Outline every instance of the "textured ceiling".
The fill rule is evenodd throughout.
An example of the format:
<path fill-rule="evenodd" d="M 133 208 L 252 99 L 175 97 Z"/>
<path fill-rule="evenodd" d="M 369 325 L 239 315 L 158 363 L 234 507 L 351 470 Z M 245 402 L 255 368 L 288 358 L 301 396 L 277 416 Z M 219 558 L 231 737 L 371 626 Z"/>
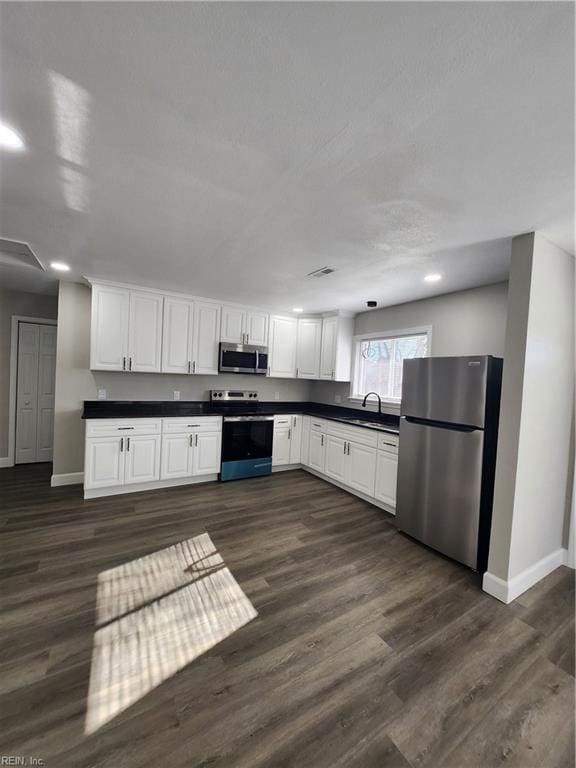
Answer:
<path fill-rule="evenodd" d="M 0 115 L 25 137 L 27 152 L 1 154 L 0 235 L 29 242 L 42 260 L 63 259 L 72 264 L 71 280 L 90 275 L 285 309 L 360 309 L 367 298 L 389 304 L 504 279 L 508 272 L 510 236 L 536 228 L 565 249 L 573 250 L 573 222 L 574 6 L 569 3 L 130 3 L 3 3 L 0 8 L 1 45 Z M 305 275 L 327 264 L 338 271 L 320 280 Z M 444 273 L 443 282 L 428 286 L 421 280 L 430 270 Z"/>

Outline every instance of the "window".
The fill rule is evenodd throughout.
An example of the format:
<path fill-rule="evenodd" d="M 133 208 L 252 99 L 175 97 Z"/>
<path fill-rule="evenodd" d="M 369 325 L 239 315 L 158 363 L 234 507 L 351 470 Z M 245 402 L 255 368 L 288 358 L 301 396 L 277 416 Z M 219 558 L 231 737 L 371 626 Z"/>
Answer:
<path fill-rule="evenodd" d="M 377 392 L 382 399 L 399 403 L 401 398 L 403 360 L 424 357 L 428 354 L 430 338 L 430 329 L 419 329 L 408 331 L 355 337 L 355 361 L 351 395 L 352 398 L 363 398 L 365 394 L 371 391 Z"/>

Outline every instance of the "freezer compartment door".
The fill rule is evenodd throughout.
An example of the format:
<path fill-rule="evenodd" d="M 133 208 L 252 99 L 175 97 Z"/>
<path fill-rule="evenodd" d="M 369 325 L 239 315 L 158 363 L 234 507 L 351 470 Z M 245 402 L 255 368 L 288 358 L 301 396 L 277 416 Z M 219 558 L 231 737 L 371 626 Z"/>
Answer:
<path fill-rule="evenodd" d="M 401 415 L 423 419 L 484 428 L 488 369 L 491 358 L 486 356 L 474 357 L 438 357 L 404 360 Z"/>
<path fill-rule="evenodd" d="M 398 528 L 427 545 L 474 569 L 478 568 L 478 549 L 484 432 L 480 430 L 461 430 L 413 422 L 402 417 L 400 423 L 399 458 L 396 515 Z"/>

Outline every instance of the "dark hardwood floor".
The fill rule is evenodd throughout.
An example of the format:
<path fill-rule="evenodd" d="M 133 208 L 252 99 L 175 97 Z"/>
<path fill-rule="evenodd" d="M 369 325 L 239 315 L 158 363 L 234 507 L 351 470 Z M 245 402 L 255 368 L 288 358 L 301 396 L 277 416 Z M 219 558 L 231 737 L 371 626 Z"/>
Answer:
<path fill-rule="evenodd" d="M 397 533 L 391 516 L 301 470 L 227 484 L 213 483 L 83 502 L 80 487 L 49 489 L 50 466 L 39 465 L 0 470 L 2 635 L 0 647 L 0 754 L 42 758 L 47 766 L 132 766 L 348 768 L 506 766 L 549 768 L 574 766 L 574 573 L 562 567 L 508 607 L 481 592 L 479 577 Z M 94 726 L 87 734 L 87 710 L 91 707 Z M 193 629 L 186 611 L 194 613 Z"/>

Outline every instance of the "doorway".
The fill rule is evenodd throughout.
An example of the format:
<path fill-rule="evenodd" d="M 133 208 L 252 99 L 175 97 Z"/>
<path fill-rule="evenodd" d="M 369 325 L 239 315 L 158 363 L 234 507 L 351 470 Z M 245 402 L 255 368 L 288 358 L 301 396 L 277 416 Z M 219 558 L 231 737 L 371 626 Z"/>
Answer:
<path fill-rule="evenodd" d="M 19 321 L 18 326 L 16 376 L 15 463 L 51 462 L 53 453 L 54 400 L 55 390 L 56 342 L 56 325 L 39 322 Z"/>

